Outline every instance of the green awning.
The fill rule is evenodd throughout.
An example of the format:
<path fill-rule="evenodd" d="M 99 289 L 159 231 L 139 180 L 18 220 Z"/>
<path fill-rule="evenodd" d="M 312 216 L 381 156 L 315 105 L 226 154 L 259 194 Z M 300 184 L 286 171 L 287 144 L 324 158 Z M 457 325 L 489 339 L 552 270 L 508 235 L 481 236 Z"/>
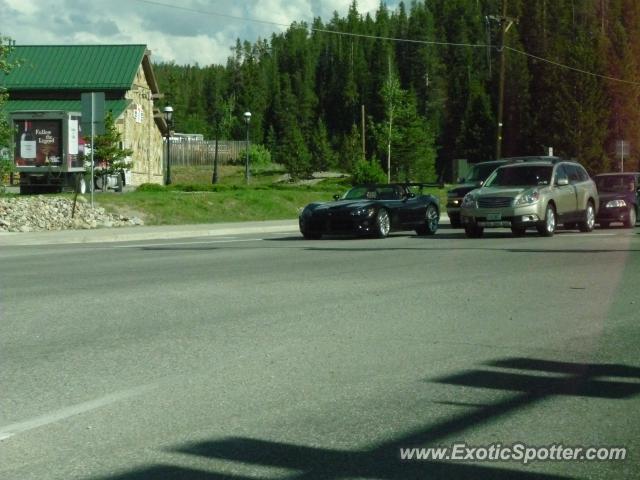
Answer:
<path fill-rule="evenodd" d="M 18 111 L 52 111 L 50 110 L 60 111 L 81 112 L 82 108 L 80 99 L 76 100 L 9 100 L 0 107 L 1 111 L 6 114 Z M 130 104 L 132 100 L 122 99 L 117 100 L 105 100 L 105 112 L 111 111 L 114 120 L 119 118 Z"/>

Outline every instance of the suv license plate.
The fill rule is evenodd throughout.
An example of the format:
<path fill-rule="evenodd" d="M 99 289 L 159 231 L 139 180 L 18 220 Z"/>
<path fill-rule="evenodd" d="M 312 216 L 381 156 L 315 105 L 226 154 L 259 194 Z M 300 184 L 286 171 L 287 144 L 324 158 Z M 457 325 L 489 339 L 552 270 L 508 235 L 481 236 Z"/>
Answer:
<path fill-rule="evenodd" d="M 488 213 L 486 216 L 486 220 L 489 221 L 500 221 L 501 219 L 501 214 L 499 213 Z"/>

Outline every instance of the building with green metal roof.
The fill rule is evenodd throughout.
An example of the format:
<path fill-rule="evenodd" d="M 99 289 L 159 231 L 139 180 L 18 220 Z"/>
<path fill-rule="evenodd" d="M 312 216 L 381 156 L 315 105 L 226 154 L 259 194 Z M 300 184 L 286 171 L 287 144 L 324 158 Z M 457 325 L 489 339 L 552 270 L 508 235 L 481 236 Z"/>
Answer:
<path fill-rule="evenodd" d="M 81 111 L 81 94 L 87 92 L 105 92 L 105 111 L 110 111 L 122 136 L 123 147 L 133 150 L 132 165 L 129 180 L 132 185 L 144 183 L 163 183 L 163 134 L 167 128 L 163 117 L 153 102 L 161 97 L 150 59 L 150 52 L 145 45 L 39 45 L 21 46 L 13 46 L 8 60 L 19 64 L 8 74 L 0 76 L 0 86 L 7 90 L 10 99 L 2 106 L 4 114 L 19 111 Z"/>

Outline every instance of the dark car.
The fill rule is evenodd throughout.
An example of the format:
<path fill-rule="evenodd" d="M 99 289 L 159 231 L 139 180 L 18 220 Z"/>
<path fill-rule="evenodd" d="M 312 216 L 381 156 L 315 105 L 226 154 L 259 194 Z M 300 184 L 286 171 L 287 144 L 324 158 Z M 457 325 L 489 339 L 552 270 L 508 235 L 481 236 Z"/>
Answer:
<path fill-rule="evenodd" d="M 458 184 L 447 192 L 447 203 L 446 208 L 452 228 L 459 228 L 462 226 L 460 222 L 460 209 L 462 201 L 466 194 L 482 185 L 482 184 L 494 170 L 501 166 L 506 164 L 507 160 L 497 160 L 474 164 L 470 169 L 466 177 L 458 179 Z"/>
<path fill-rule="evenodd" d="M 599 194 L 600 200 L 600 208 L 596 219 L 602 228 L 607 228 L 611 223 L 618 222 L 622 222 L 626 228 L 633 228 L 636 223 L 638 215 L 638 207 L 640 203 L 640 173 L 635 172 L 631 173 L 611 173 L 598 175 L 594 177 Z"/>
<path fill-rule="evenodd" d="M 311 203 L 302 210 L 299 217 L 300 230 L 305 239 L 318 239 L 324 234 L 341 234 L 372 235 L 384 239 L 390 231 L 415 230 L 418 235 L 432 235 L 437 231 L 440 214 L 438 197 L 421 193 L 425 184 L 385 184 L 383 185 L 356 185 L 340 197 L 336 196 L 335 201 Z"/>
<path fill-rule="evenodd" d="M 466 177 L 458 179 L 458 184 L 447 192 L 447 203 L 446 207 L 450 222 L 452 228 L 461 228 L 460 213 L 461 204 L 466 194 L 477 188 L 481 187 L 488 177 L 498 168 L 509 163 L 514 163 L 545 160 L 556 157 L 534 156 L 521 156 L 519 157 L 513 157 L 503 158 L 496 160 L 477 163 L 472 165 Z"/>

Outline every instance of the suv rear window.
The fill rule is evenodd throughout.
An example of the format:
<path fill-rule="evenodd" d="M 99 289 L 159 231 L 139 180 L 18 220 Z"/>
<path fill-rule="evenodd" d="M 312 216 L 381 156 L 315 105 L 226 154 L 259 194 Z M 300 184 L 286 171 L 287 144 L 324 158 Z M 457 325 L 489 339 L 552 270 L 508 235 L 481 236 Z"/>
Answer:
<path fill-rule="evenodd" d="M 529 186 L 550 185 L 553 168 L 550 164 L 549 166 L 544 165 L 528 166 L 508 166 L 502 167 L 495 171 L 493 175 L 486 182 L 486 187 L 519 186 Z"/>
<path fill-rule="evenodd" d="M 472 166 L 468 174 L 465 179 L 465 182 L 472 183 L 485 181 L 494 170 L 498 168 L 502 164 L 494 163 L 488 164 L 477 164 Z"/>
<path fill-rule="evenodd" d="M 580 165 L 574 164 L 563 164 L 564 168 L 568 175 L 570 183 L 577 183 L 589 180 L 589 177 L 587 173 Z"/>

